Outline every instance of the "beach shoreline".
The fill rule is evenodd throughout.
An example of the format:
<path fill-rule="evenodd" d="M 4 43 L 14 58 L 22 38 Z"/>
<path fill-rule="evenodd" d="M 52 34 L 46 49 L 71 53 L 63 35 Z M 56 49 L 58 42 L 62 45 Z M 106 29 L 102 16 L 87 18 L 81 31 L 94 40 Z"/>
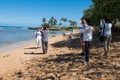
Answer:
<path fill-rule="evenodd" d="M 116 80 L 120 78 L 119 75 L 120 71 L 118 70 L 120 66 L 119 58 L 120 56 L 120 42 L 114 42 L 111 44 L 110 53 L 108 57 L 105 57 L 101 54 L 103 54 L 103 47 L 98 47 L 101 43 L 98 42 L 98 40 L 94 39 L 93 44 L 94 45 L 91 50 L 90 59 L 90 61 L 88 65 L 83 65 L 82 59 L 85 57 L 80 55 L 81 51 L 80 44 L 80 39 L 79 30 L 77 33 L 77 30 L 75 34 L 74 32 L 73 40 L 74 44 L 71 45 L 71 47 L 70 49 L 67 45 L 67 41 L 68 35 L 66 36 L 58 36 L 49 38 L 49 40 L 48 45 L 49 43 L 48 53 L 43 55 L 42 48 L 37 49 L 33 48 L 35 47 L 35 42 L 31 42 L 20 47 L 0 54 L 0 78 L 3 78 L 3 80 L 32 80 L 41 79 L 43 80 L 55 78 L 53 79 L 58 80 L 60 77 L 60 80 L 68 80 L 70 79 L 75 80 L 79 79 L 84 80 L 97 79 L 106 80 Z M 100 73 L 100 75 L 97 74 Z"/>
<path fill-rule="evenodd" d="M 11 45 L 10 44 L 10 48 L 12 45 L 12 47 L 9 51 L 9 49 L 0 54 L 0 58 L 1 64 L 0 62 L 0 67 L 1 71 L 0 69 L 0 75 L 5 75 L 3 74 L 10 71 L 8 70 L 14 70 L 15 69 L 16 70 L 20 68 L 19 66 L 22 65 L 21 62 L 22 61 L 23 62 L 28 59 L 30 58 L 30 56 L 26 56 L 25 53 L 29 53 L 28 54 L 32 52 L 37 53 L 42 53 L 42 49 L 28 49 L 30 48 L 34 48 L 35 46 L 35 42 L 33 41 L 29 42 L 24 44 L 22 44 L 19 46 L 15 45 L 17 44 L 13 45 L 15 44 Z M 54 39 L 52 38 L 51 38 L 52 40 Z M 32 54 L 31 57 L 33 57 Z M 60 35 L 59 37 L 61 37 Z M 16 46 L 18 47 L 15 47 Z"/>
<path fill-rule="evenodd" d="M 27 41 L 21 41 L 16 43 L 10 44 L 5 45 L 0 47 L 0 54 L 3 53 L 16 49 L 22 47 L 24 45 L 32 42 L 36 40 L 29 40 Z"/>
<path fill-rule="evenodd" d="M 25 45 L 26 44 L 28 44 L 34 42 L 34 47 L 35 45 L 35 39 L 29 39 L 31 40 L 20 41 L 12 44 L 8 44 L 3 46 L 0 46 L 0 54 L 3 53 L 16 49 L 21 47 Z M 53 37 L 52 35 L 48 37 L 50 38 L 60 36 L 64 35 L 62 33 L 60 34 L 52 34 L 54 35 Z M 65 33 L 67 37 L 70 33 L 70 31 L 67 31 Z M 78 29 L 77 32 L 79 32 Z M 74 31 L 74 33 L 75 33 L 75 32 Z"/>
<path fill-rule="evenodd" d="M 33 53 L 38 54 L 36 53 L 41 54 L 42 52 L 42 48 L 38 49 L 35 49 L 35 41 L 33 40 L 29 40 L 31 41 L 25 41 L 10 45 L 5 46 L 0 48 L 1 49 L 3 50 L 0 50 L 0 62 L 1 60 L 0 66 L 1 72 L 0 70 L 0 75 L 5 75 L 3 74 L 10 70 L 13 70 L 13 68 L 17 69 L 21 68 L 17 65 L 22 65 L 21 62 L 21 61 L 23 62 L 31 57 L 36 57 L 36 55 L 32 56 L 34 55 L 28 56 L 24 53 L 31 53 L 35 52 Z M 56 42 L 62 41 L 63 40 L 67 40 L 67 37 L 69 36 L 64 36 L 60 35 L 55 37 L 50 37 L 49 40 L 49 44 L 48 42 L 49 46 L 49 52 L 51 48 L 51 47 L 50 45 Z M 50 54 L 48 52 L 46 56 Z M 77 32 L 79 31 L 75 32 L 75 33 L 79 33 Z M 9 49 L 5 49 L 7 48 L 9 47 Z M 43 54 L 42 58 L 44 56 Z M 13 66 L 15 65 L 16 67 Z"/>

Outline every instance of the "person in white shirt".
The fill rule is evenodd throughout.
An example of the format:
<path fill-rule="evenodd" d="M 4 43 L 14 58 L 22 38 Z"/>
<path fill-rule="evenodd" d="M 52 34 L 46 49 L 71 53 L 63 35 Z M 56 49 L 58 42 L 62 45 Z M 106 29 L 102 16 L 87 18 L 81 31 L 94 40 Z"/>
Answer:
<path fill-rule="evenodd" d="M 105 36 L 105 40 L 103 41 L 104 45 L 104 55 L 106 56 L 109 52 L 110 43 L 112 38 L 112 31 L 111 33 L 112 25 L 111 20 L 110 20 L 106 18 L 105 17 L 105 21 L 104 26 L 105 24 L 104 34 L 103 35 Z M 101 27 L 103 27 L 102 25 Z"/>
<path fill-rule="evenodd" d="M 103 33 L 104 23 L 105 25 L 105 19 L 103 18 L 101 19 L 100 20 L 100 26 L 102 29 L 100 30 L 102 30 L 100 35 L 104 34 Z"/>
<path fill-rule="evenodd" d="M 103 18 L 104 19 L 100 19 L 100 26 L 103 27 L 105 23 L 105 19 Z"/>
<path fill-rule="evenodd" d="M 82 52 L 79 54 L 84 55 L 85 55 L 85 52 L 84 49 L 85 51 L 84 46 L 85 46 L 83 40 L 83 33 L 81 33 L 81 31 L 80 32 L 80 45 L 82 49 Z M 80 30 L 82 29 L 84 29 L 86 24 L 86 21 L 84 17 L 82 18 L 81 19 L 80 24 L 81 22 Z"/>
<path fill-rule="evenodd" d="M 41 47 L 41 41 L 42 37 L 41 33 L 41 29 L 40 28 L 35 32 L 36 44 L 36 49 L 40 47 Z"/>
<path fill-rule="evenodd" d="M 90 45 L 93 37 L 92 38 L 93 27 L 91 25 L 91 20 L 90 19 L 86 19 L 84 22 L 84 27 L 86 28 L 80 29 L 80 30 L 83 35 L 83 41 L 85 45 L 85 49 L 84 47 L 85 51 L 85 57 L 83 61 L 85 65 L 86 64 L 89 62 L 90 49 Z"/>

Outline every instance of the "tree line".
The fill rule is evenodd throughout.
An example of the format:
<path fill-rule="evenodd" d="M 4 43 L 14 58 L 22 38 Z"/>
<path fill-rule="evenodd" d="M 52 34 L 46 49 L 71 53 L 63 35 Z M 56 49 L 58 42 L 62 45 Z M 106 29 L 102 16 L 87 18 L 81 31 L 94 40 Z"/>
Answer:
<path fill-rule="evenodd" d="M 84 17 L 91 18 L 93 22 L 95 25 L 99 25 L 99 21 L 101 18 L 105 18 L 106 17 L 112 20 L 113 23 L 117 23 L 115 22 L 120 21 L 120 0 L 92 0 L 93 4 L 91 5 L 90 5 L 89 9 L 85 10 L 84 11 Z"/>
<path fill-rule="evenodd" d="M 53 18 L 52 16 L 47 22 L 47 19 L 46 18 L 42 18 L 42 26 L 45 27 L 77 27 L 77 22 L 72 20 L 68 20 L 67 18 L 61 18 L 59 24 L 56 18 L 55 20 L 54 16 Z M 66 24 L 68 21 L 69 25 L 69 26 Z"/>

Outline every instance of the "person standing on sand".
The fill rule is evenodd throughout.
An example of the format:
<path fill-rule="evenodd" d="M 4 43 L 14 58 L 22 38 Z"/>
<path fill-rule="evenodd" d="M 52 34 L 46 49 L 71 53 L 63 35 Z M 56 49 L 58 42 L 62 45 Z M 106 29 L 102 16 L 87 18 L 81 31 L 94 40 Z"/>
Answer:
<path fill-rule="evenodd" d="M 90 45 L 92 40 L 92 36 L 93 28 L 91 25 L 91 20 L 89 19 L 84 19 L 84 26 L 85 28 L 84 29 L 80 29 L 80 30 L 83 35 L 83 41 L 85 45 L 84 50 L 85 48 L 85 58 L 83 59 L 83 63 L 86 64 L 89 62 L 90 49 Z"/>
<path fill-rule="evenodd" d="M 41 33 L 41 29 L 40 28 L 36 30 L 38 31 L 35 32 L 36 44 L 36 49 L 40 47 L 41 47 L 41 40 L 42 38 Z"/>
<path fill-rule="evenodd" d="M 42 49 L 44 54 L 46 54 L 48 49 L 48 35 L 49 31 L 47 27 L 43 27 L 41 33 L 42 31 Z"/>
<path fill-rule="evenodd" d="M 105 38 L 104 42 L 103 40 L 104 48 L 104 54 L 106 57 L 109 52 L 110 43 L 112 38 L 112 34 L 111 30 L 112 26 L 111 20 L 107 18 L 105 18 L 104 27 L 105 25 L 104 30 L 104 34 L 103 34 Z M 103 30 L 103 25 L 101 25 L 101 26 Z"/>
<path fill-rule="evenodd" d="M 82 52 L 79 54 L 84 55 L 85 53 L 85 52 L 84 49 L 85 51 L 84 46 L 85 46 L 83 40 L 83 33 L 80 32 L 80 45 L 82 49 Z M 85 18 L 81 18 L 80 24 L 81 22 L 82 26 L 80 26 L 80 30 L 85 28 L 86 24 Z"/>

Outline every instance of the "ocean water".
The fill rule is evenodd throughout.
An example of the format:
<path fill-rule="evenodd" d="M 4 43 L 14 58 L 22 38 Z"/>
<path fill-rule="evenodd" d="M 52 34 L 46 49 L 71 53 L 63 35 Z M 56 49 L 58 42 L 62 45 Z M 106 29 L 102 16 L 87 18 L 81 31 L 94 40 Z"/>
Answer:
<path fill-rule="evenodd" d="M 35 40 L 35 30 L 30 30 L 26 27 L 22 27 L 12 26 L 0 26 L 0 47 L 5 46 L 7 45 L 16 43 L 24 41 Z M 50 32 L 49 36 L 51 36 L 49 37 L 59 35 L 62 33 L 59 31 L 53 31 L 55 32 L 51 31 Z"/>
<path fill-rule="evenodd" d="M 34 38 L 33 36 L 34 36 L 33 32 L 35 31 L 31 30 L 28 30 L 27 27 L 23 27 L 9 26 L 0 26 L 0 47 L 3 46 L 10 44 L 16 43 L 22 41 L 30 40 Z"/>

